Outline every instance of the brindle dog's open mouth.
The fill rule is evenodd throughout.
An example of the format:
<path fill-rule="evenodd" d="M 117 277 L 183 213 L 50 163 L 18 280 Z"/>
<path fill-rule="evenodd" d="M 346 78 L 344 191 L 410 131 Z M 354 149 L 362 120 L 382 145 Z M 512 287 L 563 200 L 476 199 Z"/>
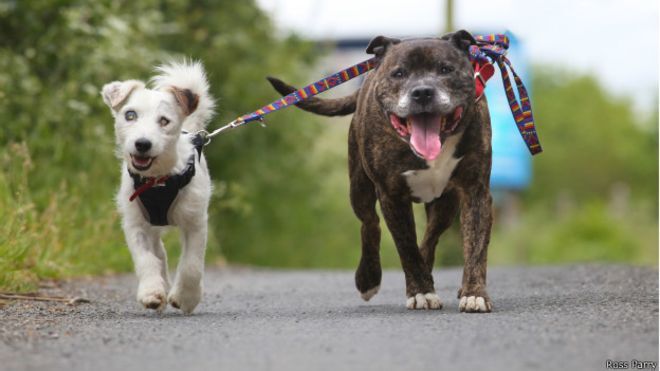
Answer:
<path fill-rule="evenodd" d="M 151 166 L 155 157 L 144 156 L 136 155 L 131 155 L 131 161 L 133 166 L 136 170 L 143 171 L 148 170 Z"/>
<path fill-rule="evenodd" d="M 424 160 L 431 161 L 435 159 L 441 152 L 441 135 L 447 136 L 455 130 L 463 115 L 463 107 L 458 105 L 450 115 L 443 115 L 435 113 L 425 113 L 410 115 L 404 118 L 400 117 L 393 113 L 389 113 L 389 118 L 392 125 L 399 135 L 408 142 L 411 148 L 416 155 Z"/>

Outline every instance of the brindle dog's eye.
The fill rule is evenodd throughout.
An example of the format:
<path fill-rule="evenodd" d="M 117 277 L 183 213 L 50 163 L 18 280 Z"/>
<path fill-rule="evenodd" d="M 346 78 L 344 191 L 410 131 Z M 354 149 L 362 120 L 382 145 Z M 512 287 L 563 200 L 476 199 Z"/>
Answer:
<path fill-rule="evenodd" d="M 159 123 L 161 126 L 165 126 L 169 124 L 170 122 L 170 120 L 165 117 L 161 117 L 159 121 Z"/>
<path fill-rule="evenodd" d="M 440 69 L 440 73 L 443 74 L 447 74 L 453 71 L 453 68 L 449 66 L 441 66 Z"/>
<path fill-rule="evenodd" d="M 137 119 L 137 114 L 135 111 L 131 110 L 125 112 L 125 119 L 128 121 L 133 121 Z"/>
<path fill-rule="evenodd" d="M 391 72 L 391 77 L 396 78 L 402 78 L 405 76 L 405 72 L 403 69 L 399 68 L 398 68 Z"/>

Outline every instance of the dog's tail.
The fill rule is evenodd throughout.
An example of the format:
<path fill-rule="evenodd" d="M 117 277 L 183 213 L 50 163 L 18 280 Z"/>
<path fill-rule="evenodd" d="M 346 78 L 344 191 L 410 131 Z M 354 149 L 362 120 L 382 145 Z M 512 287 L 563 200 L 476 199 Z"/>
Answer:
<path fill-rule="evenodd" d="M 171 91 L 187 115 L 182 128 L 187 131 L 192 132 L 196 132 L 205 128 L 207 124 L 212 118 L 214 114 L 215 103 L 213 98 L 209 92 L 209 84 L 202 63 L 198 61 L 184 61 L 178 62 L 170 62 L 162 65 L 156 68 L 157 75 L 152 78 L 151 82 L 155 89 L 163 91 Z"/>
<path fill-rule="evenodd" d="M 350 95 L 341 98 L 333 99 L 322 99 L 314 97 L 309 98 L 296 104 L 298 107 L 306 111 L 326 116 L 341 116 L 354 113 L 356 109 L 357 95 L 358 97 L 359 90 Z M 274 77 L 266 77 L 276 91 L 283 95 L 287 95 L 297 90 L 296 88 Z"/>

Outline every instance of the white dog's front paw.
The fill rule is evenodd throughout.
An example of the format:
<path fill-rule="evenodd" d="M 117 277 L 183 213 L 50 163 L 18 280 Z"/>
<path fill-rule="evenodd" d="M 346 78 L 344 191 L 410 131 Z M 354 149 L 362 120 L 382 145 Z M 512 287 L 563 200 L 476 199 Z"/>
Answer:
<path fill-rule="evenodd" d="M 417 294 L 407 299 L 406 306 L 409 309 L 442 309 L 443 305 L 439 297 L 436 293 L 427 293 L 425 294 Z"/>
<path fill-rule="evenodd" d="M 166 307 L 167 299 L 167 293 L 164 284 L 144 284 L 140 283 L 138 290 L 137 299 L 145 308 L 150 309 L 156 310 L 160 312 Z"/>
<path fill-rule="evenodd" d="M 201 284 L 196 286 L 188 287 L 189 286 L 183 287 L 179 285 L 175 285 L 175 288 L 171 291 L 169 296 L 168 301 L 172 307 L 182 310 L 186 314 L 192 313 L 201 300 L 202 294 Z"/>

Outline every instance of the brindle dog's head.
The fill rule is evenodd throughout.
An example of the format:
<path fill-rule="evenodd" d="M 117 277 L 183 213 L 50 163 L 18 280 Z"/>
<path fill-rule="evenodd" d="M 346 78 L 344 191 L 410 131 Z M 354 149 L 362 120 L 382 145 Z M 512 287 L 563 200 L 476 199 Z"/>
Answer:
<path fill-rule="evenodd" d="M 381 36 L 374 38 L 367 48 L 367 53 L 374 54 L 380 59 L 375 78 L 375 89 L 376 97 L 384 113 L 388 117 L 392 127 L 402 139 L 408 142 L 411 148 L 416 155 L 428 161 L 435 159 L 441 152 L 443 141 L 448 137 L 462 130 L 461 119 L 466 109 L 474 103 L 475 95 L 474 72 L 468 57 L 468 46 L 476 43 L 473 37 L 466 31 L 459 31 L 440 38 L 413 39 L 402 41 Z"/>

